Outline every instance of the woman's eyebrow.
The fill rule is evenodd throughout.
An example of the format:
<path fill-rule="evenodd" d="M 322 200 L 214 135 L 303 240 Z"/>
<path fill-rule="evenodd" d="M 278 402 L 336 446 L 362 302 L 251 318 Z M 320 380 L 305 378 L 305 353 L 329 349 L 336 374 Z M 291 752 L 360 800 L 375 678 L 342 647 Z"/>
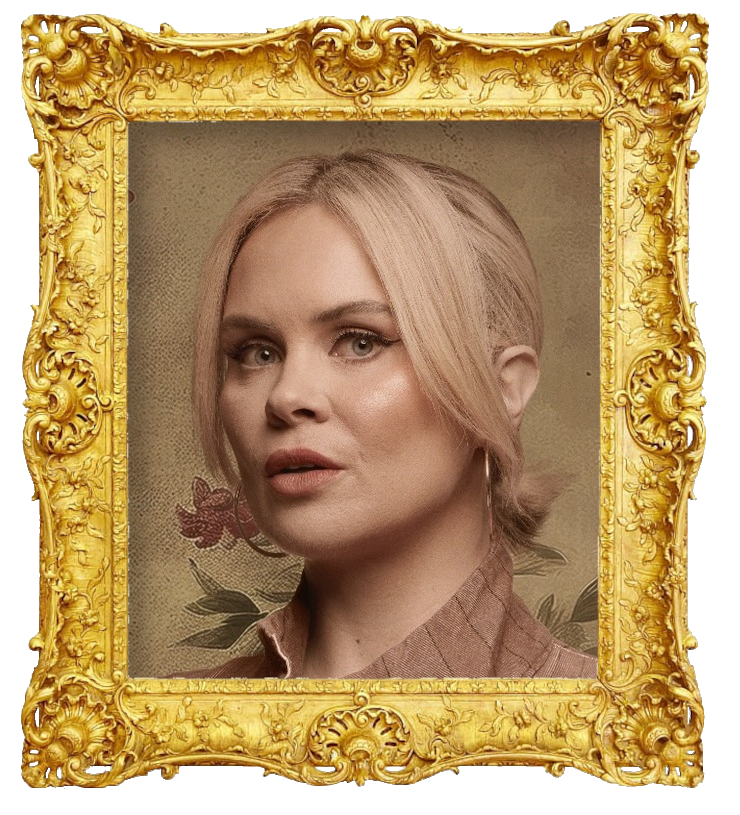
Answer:
<path fill-rule="evenodd" d="M 342 318 L 350 314 L 381 314 L 393 316 L 391 307 L 386 303 L 374 300 L 358 300 L 344 303 L 321 312 L 314 318 L 317 323 L 322 323 L 333 322 Z"/>
<path fill-rule="evenodd" d="M 223 320 L 220 327 L 220 333 L 223 335 L 234 329 L 245 330 L 264 331 L 262 332 L 276 331 L 276 327 L 270 324 L 245 315 L 232 315 Z"/>
<path fill-rule="evenodd" d="M 386 302 L 369 300 L 350 301 L 320 312 L 313 318 L 315 322 L 322 324 L 336 321 L 350 314 L 382 314 L 392 316 L 392 309 Z M 277 326 L 250 316 L 236 314 L 225 318 L 221 324 L 220 329 L 221 335 L 226 334 L 232 330 L 246 330 L 266 332 L 278 332 Z"/>

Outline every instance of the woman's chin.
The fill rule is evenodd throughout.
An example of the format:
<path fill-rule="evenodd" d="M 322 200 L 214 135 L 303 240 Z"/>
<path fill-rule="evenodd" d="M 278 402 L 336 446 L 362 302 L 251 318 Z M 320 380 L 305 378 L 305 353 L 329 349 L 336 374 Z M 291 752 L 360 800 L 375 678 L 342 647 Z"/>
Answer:
<path fill-rule="evenodd" d="M 307 520 L 299 524 L 266 524 L 261 528 L 267 538 L 283 551 L 291 555 L 315 562 L 330 561 L 335 563 L 360 559 L 366 556 L 372 545 L 372 541 L 376 531 L 371 529 L 357 530 L 344 522 L 333 523 L 325 518 L 315 524 Z"/>

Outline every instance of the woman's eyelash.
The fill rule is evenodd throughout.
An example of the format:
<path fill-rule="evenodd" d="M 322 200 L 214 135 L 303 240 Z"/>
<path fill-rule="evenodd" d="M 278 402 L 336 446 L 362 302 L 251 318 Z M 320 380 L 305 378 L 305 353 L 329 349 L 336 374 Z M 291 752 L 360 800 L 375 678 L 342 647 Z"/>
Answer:
<path fill-rule="evenodd" d="M 391 340 L 382 335 L 371 331 L 355 329 L 343 329 L 333 338 L 333 344 L 346 337 L 351 337 L 361 339 L 367 339 L 387 347 L 399 341 L 397 340 Z"/>
<path fill-rule="evenodd" d="M 400 339 L 391 340 L 381 334 L 366 330 L 349 328 L 338 331 L 332 338 L 330 347 L 335 348 L 337 343 L 346 338 L 365 340 L 386 347 L 396 344 Z M 264 340 L 251 339 L 246 341 L 233 343 L 224 347 L 223 351 L 226 357 L 240 363 L 248 352 L 257 348 L 267 348 L 280 356 L 280 350 L 273 345 L 270 341 Z M 363 357 L 358 357 L 359 361 Z"/>
<path fill-rule="evenodd" d="M 270 343 L 266 341 L 249 340 L 249 341 L 235 343 L 224 348 L 224 353 L 227 358 L 237 361 L 242 360 L 244 356 L 250 349 L 259 348 L 267 348 L 278 353 L 280 352 Z"/>

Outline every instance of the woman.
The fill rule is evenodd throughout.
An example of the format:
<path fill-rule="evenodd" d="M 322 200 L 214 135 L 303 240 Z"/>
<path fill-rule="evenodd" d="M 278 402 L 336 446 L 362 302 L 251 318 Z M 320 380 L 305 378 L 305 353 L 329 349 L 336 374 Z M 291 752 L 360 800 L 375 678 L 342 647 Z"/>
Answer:
<path fill-rule="evenodd" d="M 545 515 L 551 493 L 524 472 L 518 427 L 537 382 L 542 320 L 536 273 L 520 230 L 498 200 L 476 182 L 450 169 L 399 155 L 370 151 L 340 156 L 296 159 L 273 171 L 237 204 L 223 227 L 206 268 L 196 342 L 195 395 L 202 440 L 209 463 L 240 489 L 263 533 L 285 551 L 304 558 L 304 575 L 293 602 L 259 623 L 264 655 L 239 657 L 202 676 L 439 677 L 455 676 L 594 677 L 596 661 L 557 642 L 513 593 L 510 549 L 530 545 Z"/>

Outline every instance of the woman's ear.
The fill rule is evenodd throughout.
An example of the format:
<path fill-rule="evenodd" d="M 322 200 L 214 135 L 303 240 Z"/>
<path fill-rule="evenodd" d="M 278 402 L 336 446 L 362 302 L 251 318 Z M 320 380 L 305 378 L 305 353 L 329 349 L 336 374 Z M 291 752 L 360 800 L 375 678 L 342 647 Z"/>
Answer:
<path fill-rule="evenodd" d="M 537 385 L 539 377 L 539 366 L 537 353 L 530 347 L 525 345 L 519 345 L 507 348 L 500 354 L 496 361 L 496 369 L 503 397 L 512 422 L 518 428 L 522 420 L 525 408 Z"/>

